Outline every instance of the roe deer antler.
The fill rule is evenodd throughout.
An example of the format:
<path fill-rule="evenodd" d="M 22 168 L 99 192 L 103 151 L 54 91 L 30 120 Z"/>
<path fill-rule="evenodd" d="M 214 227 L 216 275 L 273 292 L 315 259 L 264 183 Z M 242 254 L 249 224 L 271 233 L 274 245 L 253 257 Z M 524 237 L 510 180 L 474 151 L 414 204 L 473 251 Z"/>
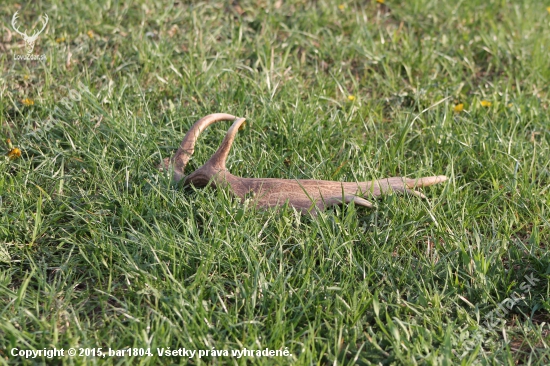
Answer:
<path fill-rule="evenodd" d="M 402 192 L 408 192 L 420 197 L 425 198 L 423 194 L 412 189 L 433 185 L 447 180 L 446 176 L 435 176 L 412 179 L 400 177 L 387 178 L 368 182 L 346 182 L 300 179 L 250 178 L 243 178 L 232 175 L 227 169 L 225 163 L 231 147 L 239 128 L 246 120 L 227 114 L 219 113 L 205 116 L 194 124 L 185 136 L 180 146 L 172 160 L 165 158 L 163 167 L 168 168 L 173 165 L 175 183 L 184 179 L 184 185 L 193 185 L 199 187 L 203 187 L 209 184 L 215 187 L 229 187 L 233 194 L 242 199 L 248 194 L 252 194 L 253 200 L 258 207 L 273 207 L 282 205 L 287 202 L 303 214 L 310 213 L 316 215 L 314 208 L 321 210 L 333 205 L 353 202 L 357 205 L 373 208 L 373 204 L 360 196 L 368 196 L 376 197 L 392 190 Z M 195 144 L 201 132 L 211 124 L 225 120 L 236 120 L 229 129 L 220 147 L 208 161 L 203 166 L 184 178 L 184 169 L 194 151 Z"/>

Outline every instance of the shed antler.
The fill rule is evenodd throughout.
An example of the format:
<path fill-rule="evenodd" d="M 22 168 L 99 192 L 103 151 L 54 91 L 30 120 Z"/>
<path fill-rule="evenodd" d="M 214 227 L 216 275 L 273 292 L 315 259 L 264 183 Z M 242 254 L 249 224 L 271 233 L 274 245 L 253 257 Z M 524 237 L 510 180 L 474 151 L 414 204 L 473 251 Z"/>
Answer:
<path fill-rule="evenodd" d="M 260 178 L 243 178 L 232 175 L 227 169 L 225 163 L 231 147 L 240 126 L 245 122 L 245 118 L 237 118 L 231 115 L 219 113 L 206 116 L 195 123 L 185 136 L 172 161 L 166 158 L 163 165 L 167 168 L 173 164 L 174 174 L 174 180 L 178 182 L 184 179 L 184 185 L 193 185 L 199 187 L 203 187 L 210 184 L 214 187 L 229 187 L 233 194 L 242 199 L 248 194 L 252 194 L 255 204 L 259 207 L 273 207 L 282 205 L 287 202 L 303 214 L 309 213 L 316 214 L 314 208 L 321 210 L 333 205 L 353 202 L 357 205 L 368 207 L 373 207 L 372 203 L 361 196 L 377 197 L 389 191 L 408 192 L 425 199 L 423 194 L 413 188 L 433 185 L 447 180 L 446 176 L 435 176 L 412 179 L 400 177 L 387 178 L 368 182 L 346 182 L 315 180 Z M 212 124 L 223 120 L 235 120 L 229 129 L 220 147 L 208 161 L 203 166 L 184 178 L 184 170 L 194 150 L 195 143 L 203 130 Z"/>

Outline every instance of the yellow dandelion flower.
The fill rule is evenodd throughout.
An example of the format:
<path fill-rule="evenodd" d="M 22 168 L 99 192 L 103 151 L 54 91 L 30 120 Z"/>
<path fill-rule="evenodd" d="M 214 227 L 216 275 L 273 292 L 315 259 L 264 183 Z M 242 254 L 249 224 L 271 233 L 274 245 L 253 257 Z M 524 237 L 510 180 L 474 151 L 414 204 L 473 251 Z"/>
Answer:
<path fill-rule="evenodd" d="M 89 38 L 93 38 L 94 36 L 94 32 L 91 30 L 90 29 L 87 33 L 87 34 Z"/>
<path fill-rule="evenodd" d="M 513 103 L 509 103 L 507 106 L 510 108 L 514 107 L 513 106 Z"/>
<path fill-rule="evenodd" d="M 29 106 L 34 105 L 34 101 L 33 100 L 29 98 L 26 98 L 22 100 L 22 104 L 26 105 L 24 106 Z"/>
<path fill-rule="evenodd" d="M 23 76 L 24 80 L 28 80 L 30 77 L 29 75 L 25 75 Z"/>
<path fill-rule="evenodd" d="M 342 12 L 345 8 L 345 4 L 342 4 L 338 5 L 338 7 Z"/>
<path fill-rule="evenodd" d="M 64 37 L 60 37 L 56 39 L 56 43 L 61 43 L 65 42 L 66 38 Z"/>
<path fill-rule="evenodd" d="M 547 7 L 546 9 L 550 14 L 550 7 Z"/>
<path fill-rule="evenodd" d="M 14 160 L 20 157 L 21 155 L 21 150 L 17 147 L 10 150 L 7 155 L 9 159 Z"/>
<path fill-rule="evenodd" d="M 9 150 L 7 154 L 8 158 L 13 160 L 19 158 L 21 155 L 21 150 L 18 148 L 14 148 L 10 139 L 7 139 L 6 141 Z"/>
<path fill-rule="evenodd" d="M 485 107 L 489 107 L 492 106 L 492 103 L 486 100 L 483 100 L 480 102 L 481 106 Z"/>
<path fill-rule="evenodd" d="M 385 0 L 376 0 L 376 2 L 380 4 L 384 4 Z"/>
<path fill-rule="evenodd" d="M 454 111 L 454 112 L 458 113 L 463 111 L 464 109 L 464 104 L 462 103 L 455 105 L 453 109 Z"/>
<path fill-rule="evenodd" d="M 350 95 L 347 97 L 349 101 L 353 101 L 357 98 L 353 95 Z"/>

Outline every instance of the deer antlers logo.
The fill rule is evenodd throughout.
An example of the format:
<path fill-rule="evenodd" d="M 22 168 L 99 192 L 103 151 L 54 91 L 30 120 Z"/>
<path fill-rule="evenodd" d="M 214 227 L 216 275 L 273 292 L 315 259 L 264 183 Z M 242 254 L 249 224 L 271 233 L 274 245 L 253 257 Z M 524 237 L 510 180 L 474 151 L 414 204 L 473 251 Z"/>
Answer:
<path fill-rule="evenodd" d="M 41 30 L 35 33 L 31 36 L 27 36 L 26 32 L 20 32 L 16 26 L 16 22 L 18 17 L 18 11 L 13 15 L 12 22 L 12 26 L 14 30 L 24 38 L 25 44 L 25 49 L 27 54 L 30 55 L 34 48 L 35 43 L 38 37 L 45 29 L 48 22 L 48 16 L 46 13 L 42 18 L 43 26 Z"/>

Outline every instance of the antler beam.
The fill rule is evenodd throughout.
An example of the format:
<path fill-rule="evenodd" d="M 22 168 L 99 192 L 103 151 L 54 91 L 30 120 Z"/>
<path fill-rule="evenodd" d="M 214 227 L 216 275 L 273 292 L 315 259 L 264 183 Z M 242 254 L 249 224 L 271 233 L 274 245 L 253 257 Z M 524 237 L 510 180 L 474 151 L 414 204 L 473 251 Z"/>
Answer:
<path fill-rule="evenodd" d="M 316 180 L 261 178 L 243 178 L 232 175 L 227 169 L 225 163 L 231 147 L 240 126 L 245 122 L 245 118 L 240 118 L 227 114 L 220 113 L 206 116 L 195 123 L 185 136 L 175 155 L 171 160 L 165 158 L 164 163 L 165 169 L 173 165 L 175 183 L 184 180 L 184 185 L 193 185 L 199 187 L 203 187 L 209 184 L 215 187 L 229 187 L 233 194 L 242 199 L 247 195 L 252 194 L 254 202 L 258 207 L 275 207 L 287 203 L 304 214 L 310 213 L 315 215 L 317 210 L 321 210 L 334 205 L 353 202 L 357 205 L 373 208 L 373 204 L 363 197 L 377 197 L 389 191 L 408 192 L 425 199 L 423 194 L 413 189 L 417 187 L 424 187 L 447 181 L 447 176 L 435 176 L 412 179 L 401 177 L 388 178 L 367 182 L 345 182 Z M 200 168 L 184 178 L 184 169 L 194 151 L 195 144 L 201 132 L 213 123 L 226 120 L 235 120 L 229 129 L 221 145 L 214 155 Z"/>

